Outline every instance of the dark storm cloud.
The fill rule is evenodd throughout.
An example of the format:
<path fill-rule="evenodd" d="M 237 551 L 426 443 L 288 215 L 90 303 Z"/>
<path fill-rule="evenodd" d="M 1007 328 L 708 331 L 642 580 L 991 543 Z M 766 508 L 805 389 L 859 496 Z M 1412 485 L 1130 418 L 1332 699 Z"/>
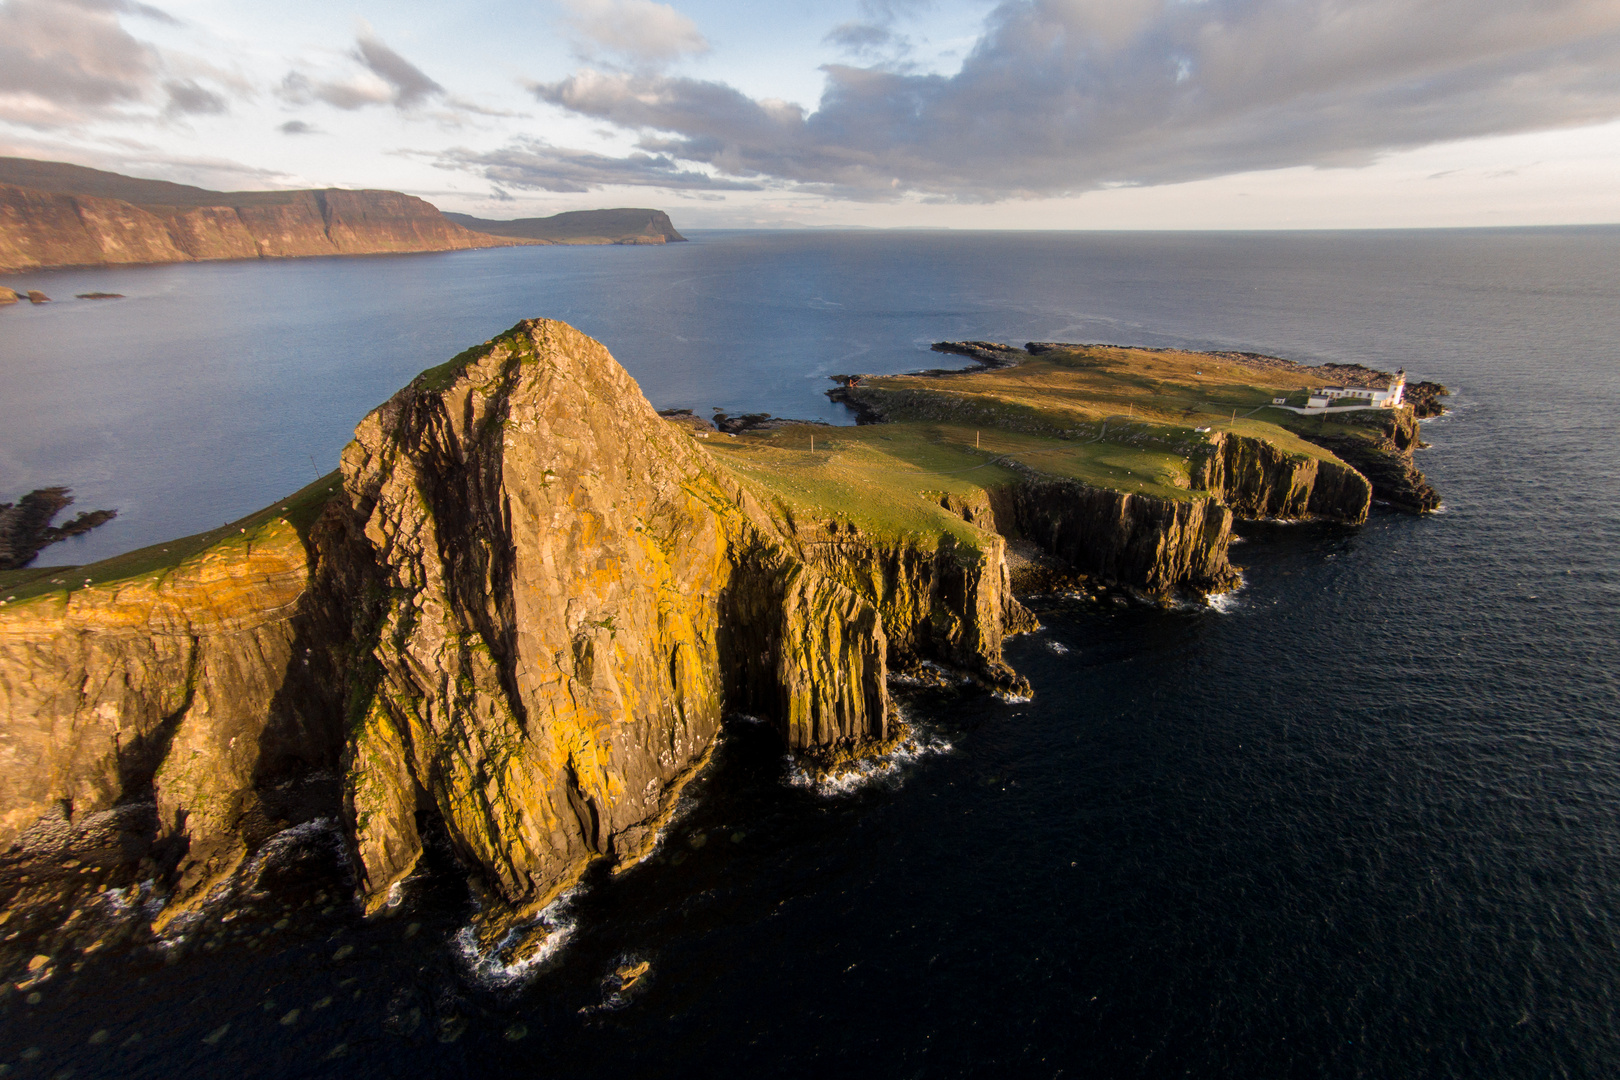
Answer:
<path fill-rule="evenodd" d="M 513 188 L 578 193 L 609 185 L 625 185 L 676 189 L 755 190 L 756 184 L 715 178 L 694 170 L 682 170 L 670 159 L 661 155 L 635 154 L 620 158 L 554 147 L 541 140 L 522 140 L 504 149 L 482 153 L 458 149 L 435 154 L 436 166 L 471 171 L 495 183 Z"/>
<path fill-rule="evenodd" d="M 1599 121 L 1620 115 L 1620 0 L 1006 0 L 989 15 L 985 31 L 956 75 L 917 75 L 870 67 L 832 66 L 816 111 L 749 97 L 722 83 L 650 74 L 586 72 L 531 88 L 539 100 L 642 133 L 644 149 L 713 166 L 730 175 L 760 177 L 872 199 L 910 190 L 972 201 L 1074 192 L 1109 184 L 1158 184 L 1263 168 L 1366 163 L 1382 152 L 1453 139 Z"/>

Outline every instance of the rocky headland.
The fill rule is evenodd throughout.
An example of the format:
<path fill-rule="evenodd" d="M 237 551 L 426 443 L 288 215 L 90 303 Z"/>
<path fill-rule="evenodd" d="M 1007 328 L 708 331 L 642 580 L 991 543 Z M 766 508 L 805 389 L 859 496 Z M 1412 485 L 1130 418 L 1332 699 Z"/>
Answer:
<path fill-rule="evenodd" d="M 330 819 L 350 853 L 357 901 L 368 913 L 386 909 L 434 836 L 444 840 L 482 900 L 478 940 L 506 956 L 537 948 L 536 913 L 596 862 L 627 869 L 652 851 L 683 787 L 706 763 L 729 713 L 766 719 L 791 753 L 819 769 L 883 751 L 903 734 L 888 691 L 890 674 L 946 666 L 1005 696 L 1028 695 L 1029 687 L 1002 659 L 1003 640 L 1038 625 L 1014 595 L 1017 566 L 1065 567 L 1071 579 L 1150 599 L 1222 590 L 1237 580 L 1227 552 L 1236 518 L 1315 516 L 1352 524 L 1365 520 L 1374 485 L 1339 457 L 1272 424 L 1247 419 L 1206 431 L 1170 403 L 1141 415 L 1151 397 L 1171 401 L 1180 363 L 1220 369 L 1206 357 L 1061 351 L 970 375 L 847 380 L 838 393 L 879 423 L 836 429 L 787 423 L 725 433 L 687 413 L 661 418 L 603 346 L 559 322 L 528 321 L 420 376 L 361 422 L 337 473 L 228 527 L 95 564 L 15 581 L 0 604 L 0 793 L 0 899 L 13 914 L 0 965 L 98 947 L 99 936 L 60 913 L 93 890 L 155 882 L 152 934 L 195 910 L 279 830 Z M 60 871 L 70 851 L 84 874 Z"/>
<path fill-rule="evenodd" d="M 587 211 L 548 220 L 556 237 L 512 227 L 525 225 L 467 218 L 468 228 L 423 200 L 395 191 L 331 189 L 241 192 L 218 192 L 184 185 L 135 178 L 59 163 L 0 157 L 0 274 L 43 269 L 241 259 L 435 252 L 529 244 L 570 243 L 658 243 L 682 239 L 662 211 Z"/>
<path fill-rule="evenodd" d="M 565 212 L 547 217 L 503 220 L 485 219 L 458 213 L 445 213 L 448 219 L 468 229 L 492 235 L 559 244 L 660 244 L 686 242 L 686 238 L 677 231 L 666 212 L 648 208 L 616 208 L 610 209 Z"/>

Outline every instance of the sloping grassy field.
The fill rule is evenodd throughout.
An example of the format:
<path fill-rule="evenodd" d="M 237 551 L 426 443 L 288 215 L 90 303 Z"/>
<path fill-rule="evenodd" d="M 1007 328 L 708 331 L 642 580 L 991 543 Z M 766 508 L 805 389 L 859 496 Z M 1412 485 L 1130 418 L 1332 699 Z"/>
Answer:
<path fill-rule="evenodd" d="M 288 521 L 307 542 L 308 533 L 329 499 L 341 485 L 341 476 L 336 470 L 295 493 L 245 517 L 216 529 L 154 545 L 84 566 L 29 567 L 0 573 L 0 599 L 12 602 L 55 591 L 70 591 L 86 587 L 86 578 L 92 587 L 161 574 L 209 548 L 248 544 L 264 526 L 279 519 Z"/>
<path fill-rule="evenodd" d="M 1015 479 L 1014 465 L 1123 492 L 1177 500 L 1205 497 L 1192 487 L 1192 473 L 1209 440 L 1202 428 L 1264 440 L 1293 455 L 1338 460 L 1281 425 L 1302 418 L 1270 407 L 1273 397 L 1293 395 L 1324 381 L 1320 375 L 1270 368 L 1201 353 L 1098 347 L 1035 356 L 1012 368 L 949 374 L 865 377 L 851 395 L 888 421 L 849 429 L 804 425 L 729 437 L 717 434 L 703 440 L 716 459 L 774 495 L 795 514 L 836 516 L 868 528 L 917 534 L 971 528 L 938 505 L 942 493 L 962 496 Z"/>

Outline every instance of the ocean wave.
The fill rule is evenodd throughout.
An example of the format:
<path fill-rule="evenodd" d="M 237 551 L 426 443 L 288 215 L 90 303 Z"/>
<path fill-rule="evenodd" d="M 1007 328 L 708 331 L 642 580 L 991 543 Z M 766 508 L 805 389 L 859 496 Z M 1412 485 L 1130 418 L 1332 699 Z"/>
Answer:
<path fill-rule="evenodd" d="M 509 929 L 492 947 L 484 948 L 479 945 L 476 926 L 470 922 L 451 939 L 456 953 L 470 980 L 491 989 L 503 989 L 526 982 L 561 952 L 578 929 L 578 919 L 571 907 L 585 887 L 578 885 L 566 890 L 533 917 Z"/>
<path fill-rule="evenodd" d="M 941 736 L 913 722 L 906 722 L 904 731 L 891 750 L 886 753 L 839 763 L 829 768 L 807 768 L 804 763 L 788 757 L 787 783 L 791 786 L 807 789 L 823 797 L 832 798 L 850 794 L 873 784 L 882 783 L 897 787 L 904 782 L 907 766 L 931 756 L 950 753 L 954 745 Z"/>
<path fill-rule="evenodd" d="M 1047 649 L 1057 655 L 1067 655 L 1071 651 L 1069 647 L 1055 640 L 1049 640 L 1045 643 Z"/>

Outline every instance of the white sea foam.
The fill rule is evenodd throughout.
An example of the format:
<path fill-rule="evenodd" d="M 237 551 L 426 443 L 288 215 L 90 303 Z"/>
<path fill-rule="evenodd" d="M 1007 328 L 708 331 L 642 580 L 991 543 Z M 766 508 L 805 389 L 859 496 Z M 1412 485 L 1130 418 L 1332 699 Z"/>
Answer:
<path fill-rule="evenodd" d="M 1057 655 L 1066 655 L 1071 651 L 1069 647 L 1060 642 L 1053 640 L 1047 640 L 1046 645 L 1047 649 Z"/>
<path fill-rule="evenodd" d="M 1205 601 L 1208 608 L 1222 614 L 1230 614 L 1243 605 L 1238 596 L 1241 586 L 1239 588 L 1223 593 L 1209 595 Z"/>
<path fill-rule="evenodd" d="M 949 753 L 954 748 L 949 741 L 914 722 L 907 722 L 905 734 L 890 752 L 841 764 L 830 770 L 812 772 L 789 756 L 787 780 L 790 785 L 808 789 L 824 797 L 836 797 L 848 794 L 874 783 L 883 782 L 898 786 L 904 779 L 906 766 L 930 756 Z"/>
<path fill-rule="evenodd" d="M 579 920 L 572 912 L 572 905 L 583 890 L 583 886 L 577 885 L 565 891 L 528 921 L 512 929 L 490 950 L 480 950 L 474 926 L 470 924 L 459 931 L 452 940 L 457 953 L 470 978 L 482 985 L 494 989 L 502 989 L 523 983 L 536 974 L 562 951 L 577 929 Z M 499 954 L 521 935 L 537 926 L 543 927 L 548 932 L 545 940 L 533 954 L 515 963 L 504 963 Z"/>

